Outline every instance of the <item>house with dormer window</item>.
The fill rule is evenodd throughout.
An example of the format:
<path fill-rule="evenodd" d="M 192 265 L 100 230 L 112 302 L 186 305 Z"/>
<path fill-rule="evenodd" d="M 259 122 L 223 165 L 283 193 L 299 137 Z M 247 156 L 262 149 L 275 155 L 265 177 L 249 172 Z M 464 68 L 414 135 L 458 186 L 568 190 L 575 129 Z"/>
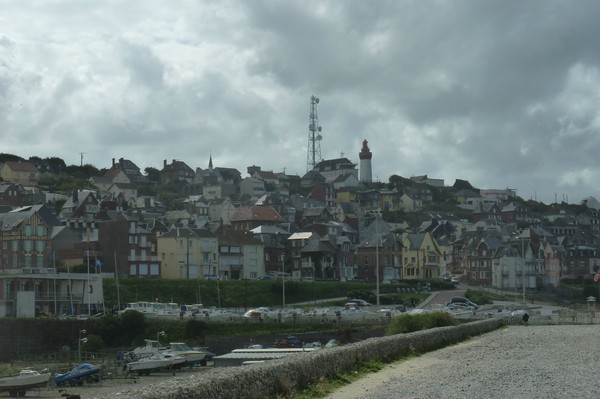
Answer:
<path fill-rule="evenodd" d="M 357 165 L 346 158 L 342 157 L 337 159 L 323 160 L 316 164 L 312 170 L 317 172 L 322 175 L 325 179 L 325 183 L 331 183 L 335 181 L 338 177 L 343 175 L 352 174 L 358 178 L 358 171 L 356 168 Z"/>
<path fill-rule="evenodd" d="M 402 266 L 404 279 L 426 279 L 439 278 L 445 270 L 444 253 L 430 233 L 427 232 L 423 233 L 404 233 L 402 236 Z"/>
<path fill-rule="evenodd" d="M 261 276 L 265 275 L 264 252 L 264 243 L 255 237 L 254 234 L 248 231 L 237 231 L 222 225 L 217 232 L 219 249 L 218 266 L 218 274 L 221 279 L 256 279 Z"/>
<path fill-rule="evenodd" d="M 528 219 L 528 211 L 527 207 L 515 202 L 511 202 L 501 208 L 502 217 L 502 221 L 506 223 L 525 221 L 529 220 Z"/>
<path fill-rule="evenodd" d="M 403 278 L 402 257 L 402 241 L 391 232 L 376 232 L 356 246 L 356 259 L 357 271 L 356 278 L 370 282 L 376 282 L 378 279 L 380 283 L 385 282 L 398 281 Z"/>
<path fill-rule="evenodd" d="M 194 170 L 188 166 L 185 162 L 176 160 L 175 159 L 169 164 L 167 164 L 167 160 L 163 160 L 163 168 L 160 172 L 161 180 L 161 184 L 172 184 L 177 182 L 190 183 L 193 181 L 195 174 Z"/>
<path fill-rule="evenodd" d="M 133 162 L 127 159 L 121 158 L 116 162 L 114 157 L 112 160 L 112 167 L 108 170 L 119 170 L 123 172 L 127 176 L 128 182 L 114 181 L 116 183 L 138 183 L 143 182 L 147 180 L 145 176 L 141 172 L 140 168 Z"/>
<path fill-rule="evenodd" d="M 279 183 L 279 179 L 277 175 L 272 171 L 263 171 L 259 168 L 258 170 L 254 170 L 250 177 L 252 177 L 262 181 L 266 184 L 268 184 L 272 185 L 276 187 Z"/>

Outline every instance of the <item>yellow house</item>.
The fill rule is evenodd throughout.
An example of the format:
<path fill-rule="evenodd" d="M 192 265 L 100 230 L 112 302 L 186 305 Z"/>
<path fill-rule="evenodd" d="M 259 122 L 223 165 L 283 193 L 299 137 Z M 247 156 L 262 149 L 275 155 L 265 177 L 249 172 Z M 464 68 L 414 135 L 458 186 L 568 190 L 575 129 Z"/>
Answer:
<path fill-rule="evenodd" d="M 6 161 L 0 168 L 0 176 L 4 181 L 29 186 L 37 186 L 40 175 L 38 168 L 31 162 L 25 161 Z"/>
<path fill-rule="evenodd" d="M 424 233 L 404 233 L 402 239 L 403 248 L 402 253 L 402 266 L 404 279 L 430 279 L 439 278 L 444 270 L 444 253 L 435 240 L 428 232 Z"/>
<path fill-rule="evenodd" d="M 341 188 L 336 191 L 336 202 L 339 203 L 344 203 L 355 202 L 357 197 L 356 194 L 356 188 L 345 187 Z"/>
<path fill-rule="evenodd" d="M 217 236 L 207 230 L 186 228 L 173 228 L 157 238 L 157 251 L 159 259 L 161 263 L 161 278 L 170 279 L 203 279 L 208 276 L 216 275 L 218 268 L 218 241 Z"/>

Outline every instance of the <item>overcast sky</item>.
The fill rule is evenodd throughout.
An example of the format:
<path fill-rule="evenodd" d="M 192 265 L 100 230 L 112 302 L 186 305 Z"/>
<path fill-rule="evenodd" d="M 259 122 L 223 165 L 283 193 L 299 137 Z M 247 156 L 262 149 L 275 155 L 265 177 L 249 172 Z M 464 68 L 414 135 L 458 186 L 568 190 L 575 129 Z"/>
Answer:
<path fill-rule="evenodd" d="M 343 156 L 357 163 L 362 141 L 367 138 L 372 152 L 373 179 L 386 182 L 393 173 L 405 177 L 425 174 L 451 185 L 460 178 L 479 188 L 513 188 L 521 197 L 548 203 L 565 200 L 574 204 L 591 195 L 600 199 L 600 1 L 500 0 L 402 1 L 327 0 L 307 1 L 246 0 L 232 1 L 0 0 L 0 152 L 22 156 L 60 157 L 69 165 L 91 164 L 99 168 L 110 168 L 113 157 L 132 160 L 142 171 L 149 166 L 161 169 L 164 161 L 181 160 L 191 167 L 206 169 L 211 154 L 214 166 L 237 168 L 245 177 L 247 166 L 302 175 L 307 172 L 310 96 L 319 96 L 318 115 L 322 128 L 321 155 L 324 160 Z"/>

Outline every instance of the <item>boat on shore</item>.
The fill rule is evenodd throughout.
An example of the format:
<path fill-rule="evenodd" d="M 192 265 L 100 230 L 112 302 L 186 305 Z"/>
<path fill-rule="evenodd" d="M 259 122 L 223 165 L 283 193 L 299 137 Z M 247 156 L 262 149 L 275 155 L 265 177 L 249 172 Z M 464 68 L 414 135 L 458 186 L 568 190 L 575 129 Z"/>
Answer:
<path fill-rule="evenodd" d="M 100 381 L 101 367 L 88 363 L 77 364 L 73 369 L 65 373 L 55 373 L 54 380 L 57 386 L 63 386 L 66 384 L 73 386 L 77 385 L 82 386 L 84 381 L 91 383 Z"/>
<path fill-rule="evenodd" d="M 145 345 L 143 346 L 137 347 L 131 351 L 133 358 L 132 360 L 138 360 L 142 358 L 148 357 L 166 349 L 158 340 L 145 339 Z"/>
<path fill-rule="evenodd" d="M 21 370 L 18 374 L 10 376 L 0 377 L 0 392 L 4 392 L 8 391 L 10 396 L 24 396 L 28 390 L 36 388 L 46 387 L 48 384 L 52 374 L 47 370 L 37 371 L 32 368 L 26 368 Z"/>
<path fill-rule="evenodd" d="M 176 370 L 182 367 L 187 360 L 182 356 L 166 353 L 156 353 L 148 357 L 145 357 L 135 361 L 127 363 L 125 367 L 128 373 L 136 373 L 140 375 L 148 375 L 152 372 L 155 372 L 161 370 Z"/>
<path fill-rule="evenodd" d="M 203 351 L 193 350 L 190 346 L 183 342 L 171 342 L 167 348 L 160 353 L 170 353 L 175 355 L 184 356 L 186 365 L 193 366 L 198 365 L 202 366 L 206 366 L 207 362 L 206 357 L 207 357 L 207 353 Z"/>

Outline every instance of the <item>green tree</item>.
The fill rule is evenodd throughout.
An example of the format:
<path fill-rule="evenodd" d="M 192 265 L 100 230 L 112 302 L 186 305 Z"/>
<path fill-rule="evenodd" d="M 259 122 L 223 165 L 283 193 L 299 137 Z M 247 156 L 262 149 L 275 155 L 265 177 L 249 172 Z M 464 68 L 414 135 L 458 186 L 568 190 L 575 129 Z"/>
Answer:
<path fill-rule="evenodd" d="M 144 170 L 147 178 L 149 182 L 160 182 L 160 172 L 157 168 L 151 167 L 146 167 Z"/>

